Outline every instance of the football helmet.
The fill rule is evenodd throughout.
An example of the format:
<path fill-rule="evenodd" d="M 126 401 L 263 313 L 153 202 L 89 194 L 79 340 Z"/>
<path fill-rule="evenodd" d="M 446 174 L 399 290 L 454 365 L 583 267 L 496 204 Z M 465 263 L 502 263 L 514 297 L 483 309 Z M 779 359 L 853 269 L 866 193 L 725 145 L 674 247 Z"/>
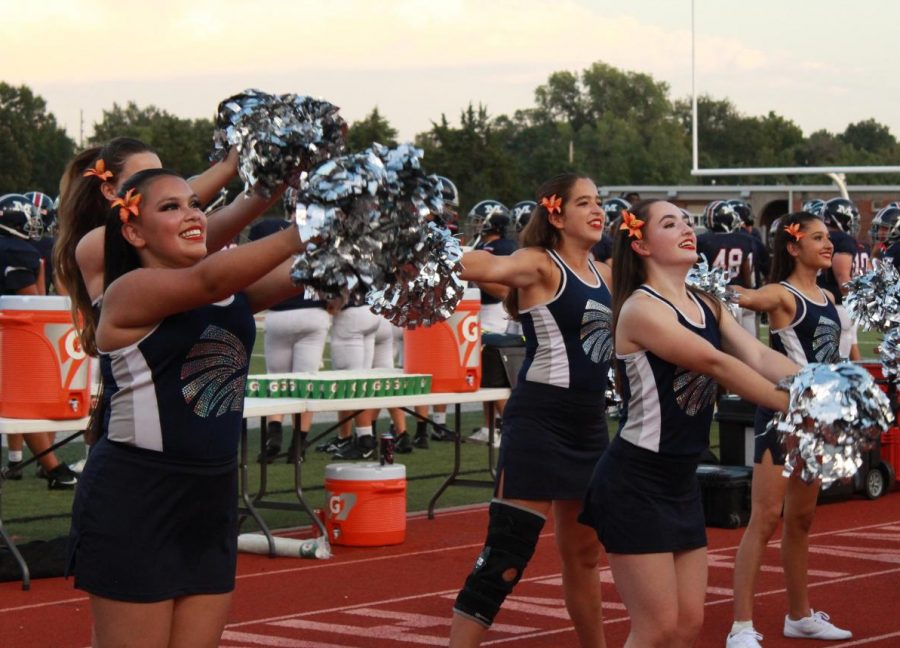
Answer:
<path fill-rule="evenodd" d="M 891 203 L 878 211 L 872 221 L 870 229 L 870 236 L 873 243 L 876 242 L 886 245 L 890 245 L 900 241 L 900 204 L 896 203 Z"/>
<path fill-rule="evenodd" d="M 734 208 L 742 222 L 743 226 L 754 226 L 754 218 L 752 208 L 747 201 L 740 199 L 730 199 L 732 200 L 725 201 Z"/>
<path fill-rule="evenodd" d="M 457 188 L 451 180 L 444 176 L 437 176 L 441 186 L 441 193 L 444 201 L 447 206 L 451 207 L 455 211 L 460 207 L 459 199 L 459 193 Z"/>
<path fill-rule="evenodd" d="M 720 200 L 716 200 L 709 203 L 704 212 L 704 221 L 706 226 L 709 231 L 719 233 L 730 233 L 735 231 L 740 228 L 742 224 L 742 220 L 740 215 L 733 204 L 729 201 Z"/>
<path fill-rule="evenodd" d="M 822 217 L 822 210 L 826 201 L 819 199 L 812 199 L 807 201 L 802 204 L 801 209 L 803 211 L 817 216 Z"/>
<path fill-rule="evenodd" d="M 493 199 L 489 199 L 481 201 L 474 206 L 468 214 L 469 218 L 477 223 L 482 222 L 488 218 L 496 214 L 501 213 L 509 217 L 509 211 L 507 207 L 498 201 Z"/>
<path fill-rule="evenodd" d="M 529 221 L 533 211 L 537 206 L 536 202 L 532 200 L 524 200 L 515 204 L 511 209 L 512 221 L 517 232 L 521 232 Z"/>
<path fill-rule="evenodd" d="M 631 210 L 631 205 L 628 201 L 621 197 L 616 197 L 604 200 L 601 206 L 605 213 L 607 234 L 614 237 L 621 221 L 621 212 Z"/>
<path fill-rule="evenodd" d="M 827 226 L 833 227 L 845 233 L 855 236 L 859 228 L 860 216 L 858 209 L 852 201 L 841 197 L 836 197 L 825 202 L 822 208 L 822 215 Z"/>
<path fill-rule="evenodd" d="M 24 239 L 40 239 L 43 233 L 43 224 L 34 206 L 28 198 L 21 194 L 6 194 L 0 197 L 0 231 Z"/>
<path fill-rule="evenodd" d="M 55 234 L 56 230 L 57 209 L 55 201 L 48 195 L 38 191 L 34 191 L 23 194 L 31 202 L 33 209 L 41 219 L 44 233 Z"/>

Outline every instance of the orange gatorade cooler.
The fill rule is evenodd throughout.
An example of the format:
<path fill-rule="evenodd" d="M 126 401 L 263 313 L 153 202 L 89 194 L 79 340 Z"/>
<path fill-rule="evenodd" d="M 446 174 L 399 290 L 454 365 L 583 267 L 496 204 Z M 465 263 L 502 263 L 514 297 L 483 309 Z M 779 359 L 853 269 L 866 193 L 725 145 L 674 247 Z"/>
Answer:
<path fill-rule="evenodd" d="M 478 391 L 481 381 L 480 291 L 476 289 L 467 289 L 455 312 L 446 320 L 427 327 L 420 326 L 415 329 L 404 331 L 404 371 L 408 373 L 432 375 L 431 392 L 459 392 Z"/>
<path fill-rule="evenodd" d="M 12 418 L 63 419 L 80 418 L 88 415 L 90 402 L 90 360 L 82 349 L 70 314 L 68 297 L 46 296 L 0 296 L 0 416 Z"/>
<path fill-rule="evenodd" d="M 406 528 L 406 470 L 403 464 L 355 463 L 326 465 L 325 473 L 326 507 L 325 524 L 329 540 L 335 545 L 358 546 L 379 546 L 399 544 L 404 541 Z"/>

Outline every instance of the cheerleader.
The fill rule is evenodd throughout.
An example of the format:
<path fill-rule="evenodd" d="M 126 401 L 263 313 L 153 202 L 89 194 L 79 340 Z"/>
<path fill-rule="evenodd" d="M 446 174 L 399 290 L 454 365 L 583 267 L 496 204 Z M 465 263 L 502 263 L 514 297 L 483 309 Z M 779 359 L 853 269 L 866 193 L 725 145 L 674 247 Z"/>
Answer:
<path fill-rule="evenodd" d="M 180 176 L 163 168 L 137 172 L 124 183 L 105 223 L 104 300 L 95 338 L 104 384 L 95 422 L 104 428 L 88 459 L 74 499 L 70 537 L 70 565 L 75 569 L 75 587 L 90 594 L 94 646 L 217 646 L 225 624 L 235 580 L 237 525 L 237 450 L 242 418 L 244 388 L 256 330 L 252 314 L 298 291 L 289 280 L 290 256 L 302 249 L 297 230 L 292 228 L 249 244 L 206 256 L 206 217 L 197 196 Z"/>
<path fill-rule="evenodd" d="M 535 549 L 548 514 L 553 511 L 557 546 L 561 559 L 566 606 L 582 646 L 604 647 L 599 570 L 600 546 L 593 532 L 577 523 L 577 514 L 594 465 L 608 444 L 604 393 L 612 348 L 609 267 L 591 261 L 591 249 L 602 236 L 605 221 L 595 184 L 588 178 L 570 173 L 554 177 L 538 189 L 538 205 L 521 235 L 523 247 L 509 256 L 497 256 L 483 250 L 464 254 L 462 279 L 500 284 L 510 289 L 505 303 L 508 313 L 522 323 L 527 355 L 504 413 L 495 494 L 490 506 L 486 543 L 456 600 L 450 638 L 451 647 L 476 646 L 523 573 Z"/>
<path fill-rule="evenodd" d="M 774 430 L 766 432 L 766 426 L 773 416 L 772 410 L 757 408 L 755 420 L 756 441 L 753 472 L 751 517 L 736 556 L 734 579 L 734 623 L 726 642 L 727 648 L 760 648 L 762 636 L 753 626 L 752 615 L 756 578 L 768 543 L 783 517 L 781 554 L 788 599 L 788 613 L 785 617 L 783 631 L 786 637 L 829 639 L 849 639 L 852 634 L 831 624 L 827 613 L 810 609 L 807 580 L 809 533 L 816 506 L 820 483 L 806 484 L 795 474 L 788 478 L 783 477 L 784 452 Z M 800 365 L 815 362 L 840 362 L 841 321 L 832 295 L 817 285 L 817 274 L 830 268 L 835 248 L 824 222 L 812 214 L 800 212 L 783 217 L 774 236 L 773 262 L 769 284 L 757 291 L 742 291 L 740 306 L 769 314 L 771 347 Z"/>
<path fill-rule="evenodd" d="M 110 201 L 114 200 L 129 177 L 140 170 L 162 167 L 159 157 L 149 146 L 134 138 L 120 137 L 109 141 L 105 145 L 87 149 L 69 161 L 60 184 L 59 234 L 54 251 L 54 268 L 64 289 L 71 297 L 73 314 L 82 327 L 82 346 L 89 355 L 97 355 L 93 343 L 97 317 L 96 308 L 103 291 L 104 273 L 104 236 L 103 223 Z M 250 195 L 243 196 L 216 212 L 209 222 L 207 249 L 212 253 L 231 243 L 247 224 L 265 211 L 281 194 L 268 199 Z M 226 160 L 213 166 L 190 183 L 202 205 L 206 204 L 235 176 L 237 168 L 237 151 L 233 148 Z"/>
<path fill-rule="evenodd" d="M 631 627 L 626 646 L 678 648 L 693 645 L 702 625 L 707 576 L 705 520 L 695 471 L 701 455 L 708 447 L 717 382 L 748 399 L 775 409 L 785 409 L 788 395 L 775 389 L 774 382 L 798 370 L 795 364 L 757 341 L 713 299 L 686 287 L 685 276 L 697 260 L 696 235 L 678 207 L 662 200 L 647 200 L 625 214 L 615 240 L 613 304 L 616 361 L 624 405 L 617 434 L 595 468 L 580 520 L 593 528 L 606 549 L 618 591 L 630 615 Z"/>

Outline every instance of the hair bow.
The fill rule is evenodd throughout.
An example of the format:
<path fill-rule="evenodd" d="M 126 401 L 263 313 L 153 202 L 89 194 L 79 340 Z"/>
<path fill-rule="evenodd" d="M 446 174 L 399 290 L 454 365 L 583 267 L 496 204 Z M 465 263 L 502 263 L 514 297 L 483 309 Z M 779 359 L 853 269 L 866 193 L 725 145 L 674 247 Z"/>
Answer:
<path fill-rule="evenodd" d="M 556 193 L 548 197 L 543 197 L 540 204 L 547 209 L 548 213 L 552 214 L 555 213 L 561 213 L 562 198 L 557 196 Z"/>
<path fill-rule="evenodd" d="M 800 223 L 795 223 L 791 225 L 784 227 L 784 231 L 790 235 L 794 237 L 797 242 L 806 235 L 805 233 L 800 231 Z"/>
<path fill-rule="evenodd" d="M 131 216 L 137 217 L 140 213 L 139 205 L 142 197 L 141 194 L 135 194 L 133 188 L 128 190 L 123 198 L 119 198 L 112 202 L 111 207 L 119 207 L 119 216 L 122 223 L 125 224 L 129 221 Z"/>
<path fill-rule="evenodd" d="M 629 212 L 623 210 L 622 215 L 623 221 L 619 229 L 622 230 L 627 230 L 629 236 L 638 239 L 642 239 L 643 235 L 641 229 L 645 223 L 644 221 L 639 219 Z"/>
<path fill-rule="evenodd" d="M 98 178 L 102 181 L 107 181 L 113 177 L 113 172 L 106 170 L 104 159 L 98 159 L 93 167 L 87 170 L 83 173 L 83 177 L 88 177 L 93 176 Z"/>

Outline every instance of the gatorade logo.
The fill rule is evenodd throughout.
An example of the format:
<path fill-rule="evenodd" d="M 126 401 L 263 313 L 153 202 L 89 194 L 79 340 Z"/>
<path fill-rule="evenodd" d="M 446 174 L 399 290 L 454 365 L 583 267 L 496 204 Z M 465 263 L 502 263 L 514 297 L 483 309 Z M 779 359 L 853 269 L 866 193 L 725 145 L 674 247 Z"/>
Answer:
<path fill-rule="evenodd" d="M 480 335 L 480 320 L 477 313 L 465 311 L 458 311 L 450 317 L 448 323 L 452 324 L 459 346 L 459 357 L 461 366 L 472 367 L 476 366 L 480 356 L 475 353 L 479 345 Z"/>
<path fill-rule="evenodd" d="M 357 496 L 355 493 L 344 493 L 339 495 L 332 495 L 329 499 L 329 510 L 332 517 L 338 521 L 346 521 L 350 512 L 356 504 Z"/>
<path fill-rule="evenodd" d="M 89 364 L 76 330 L 72 324 L 44 324 L 44 335 L 51 343 L 55 353 L 60 372 L 60 381 L 63 389 L 83 389 L 88 386 L 89 372 Z"/>
<path fill-rule="evenodd" d="M 79 336 L 74 328 L 65 336 L 64 346 L 66 353 L 74 360 L 83 360 L 86 356 L 86 355 L 81 346 Z"/>

